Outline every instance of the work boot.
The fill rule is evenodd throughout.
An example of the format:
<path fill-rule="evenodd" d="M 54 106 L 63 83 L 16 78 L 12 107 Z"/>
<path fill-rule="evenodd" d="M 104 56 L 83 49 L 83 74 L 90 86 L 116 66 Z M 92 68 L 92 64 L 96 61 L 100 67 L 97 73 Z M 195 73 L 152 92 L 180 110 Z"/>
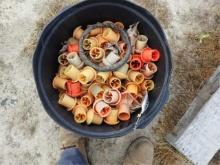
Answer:
<path fill-rule="evenodd" d="M 145 137 L 139 137 L 132 142 L 128 148 L 123 165 L 152 165 L 153 162 L 154 150 L 153 144 Z"/>
<path fill-rule="evenodd" d="M 79 150 L 86 160 L 88 162 L 86 150 L 85 148 L 87 140 L 86 138 L 82 137 L 75 133 L 69 131 L 65 129 L 60 127 L 60 143 L 61 149 L 64 149 L 74 147 L 78 148 Z"/>

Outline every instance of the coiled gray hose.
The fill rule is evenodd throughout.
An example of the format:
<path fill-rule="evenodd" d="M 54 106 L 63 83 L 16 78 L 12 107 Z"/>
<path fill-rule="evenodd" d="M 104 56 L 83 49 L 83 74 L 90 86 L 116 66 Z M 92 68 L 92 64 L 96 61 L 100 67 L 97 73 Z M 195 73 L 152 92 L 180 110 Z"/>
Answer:
<path fill-rule="evenodd" d="M 93 25 L 89 25 L 87 29 L 85 30 L 80 39 L 79 44 L 79 55 L 82 61 L 87 65 L 92 67 L 98 71 L 102 72 L 113 71 L 117 70 L 119 68 L 127 62 L 131 54 L 131 46 L 129 37 L 126 31 L 123 30 L 117 27 L 112 23 L 108 23 L 110 22 L 106 23 L 98 23 Z M 91 59 L 86 55 L 84 50 L 83 47 L 83 43 L 84 39 L 86 39 L 89 35 L 90 31 L 96 28 L 100 28 L 98 27 L 107 27 L 111 28 L 115 31 L 119 32 L 121 36 L 122 40 L 122 41 L 126 43 L 127 47 L 124 57 L 119 61 L 113 65 L 111 66 L 100 66 L 97 64 L 91 61 Z"/>

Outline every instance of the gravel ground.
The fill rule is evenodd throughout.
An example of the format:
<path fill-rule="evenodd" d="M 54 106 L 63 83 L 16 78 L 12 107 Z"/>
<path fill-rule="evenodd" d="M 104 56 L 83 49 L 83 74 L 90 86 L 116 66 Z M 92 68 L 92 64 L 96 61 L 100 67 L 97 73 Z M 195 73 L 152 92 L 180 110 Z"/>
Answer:
<path fill-rule="evenodd" d="M 23 165 L 28 164 L 40 164 L 44 165 L 51 164 L 55 164 L 60 152 L 58 134 L 59 126 L 54 123 L 44 111 L 37 94 L 32 73 L 32 56 L 37 37 L 41 29 L 48 20 L 65 5 L 73 4 L 77 1 L 65 0 L 64 1 L 58 0 L 0 0 L 0 7 L 0 86 L 0 119 L 1 123 L 0 128 L 0 164 L 4 165 L 13 164 Z M 127 147 L 132 140 L 139 136 L 143 135 L 149 137 L 155 144 L 155 160 L 154 164 L 162 165 L 191 164 L 166 143 L 164 139 L 166 133 L 170 132 L 187 109 L 190 103 L 202 84 L 212 73 L 220 63 L 220 0 L 202 0 L 192 1 L 188 0 L 184 1 L 176 0 L 135 0 L 134 2 L 151 11 L 160 22 L 164 29 L 169 41 L 172 50 L 174 67 L 170 89 L 170 98 L 168 103 L 163 110 L 147 128 L 128 135 L 124 137 L 106 140 L 90 139 L 89 143 L 87 147 L 91 164 L 102 165 L 121 164 Z M 220 164 L 220 156 L 217 155 L 211 164 Z"/>

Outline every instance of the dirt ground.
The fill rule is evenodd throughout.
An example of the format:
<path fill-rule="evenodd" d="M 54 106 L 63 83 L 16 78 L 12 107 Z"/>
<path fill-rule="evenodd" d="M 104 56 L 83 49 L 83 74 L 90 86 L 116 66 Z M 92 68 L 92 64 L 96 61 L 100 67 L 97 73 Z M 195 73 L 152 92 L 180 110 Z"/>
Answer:
<path fill-rule="evenodd" d="M 0 0 L 0 86 L 0 123 L 0 164 L 5 165 L 16 164 L 21 165 L 40 164 L 45 165 L 50 164 L 54 164 L 58 158 L 60 153 L 58 136 L 59 126 L 55 124 L 45 112 L 38 97 L 33 78 L 32 71 L 32 57 L 35 47 L 37 39 L 44 25 L 65 6 L 79 2 L 72 0 Z M 90 163 L 96 165 L 117 165 L 122 163 L 125 152 L 130 142 L 139 136 L 146 136 L 150 138 L 155 145 L 155 165 L 187 165 L 191 163 L 178 153 L 170 146 L 166 143 L 165 138 L 166 134 L 170 132 L 189 106 L 189 105 L 204 82 L 213 72 L 220 63 L 220 0 L 199 0 L 195 1 L 189 0 L 134 0 L 133 2 L 140 5 L 153 13 L 160 22 L 166 33 L 172 51 L 174 67 L 170 87 L 170 97 L 168 102 L 162 112 L 160 112 L 151 124 L 146 128 L 130 134 L 124 137 L 104 140 L 96 139 L 90 139 L 87 147 Z M 220 154 L 217 154 L 210 164 L 220 164 Z"/>

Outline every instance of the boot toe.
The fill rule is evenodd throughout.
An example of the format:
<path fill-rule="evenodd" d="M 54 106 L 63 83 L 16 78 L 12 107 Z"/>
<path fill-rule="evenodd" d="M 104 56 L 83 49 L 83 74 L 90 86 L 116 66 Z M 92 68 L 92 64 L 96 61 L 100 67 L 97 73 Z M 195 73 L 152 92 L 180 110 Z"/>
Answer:
<path fill-rule="evenodd" d="M 154 148 L 152 143 L 145 137 L 141 137 L 132 142 L 127 151 L 127 153 L 123 164 L 126 165 L 136 165 L 134 164 L 143 165 L 141 164 L 147 165 L 151 165 L 153 161 Z"/>

